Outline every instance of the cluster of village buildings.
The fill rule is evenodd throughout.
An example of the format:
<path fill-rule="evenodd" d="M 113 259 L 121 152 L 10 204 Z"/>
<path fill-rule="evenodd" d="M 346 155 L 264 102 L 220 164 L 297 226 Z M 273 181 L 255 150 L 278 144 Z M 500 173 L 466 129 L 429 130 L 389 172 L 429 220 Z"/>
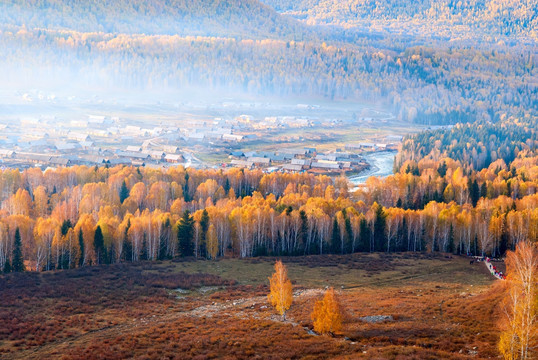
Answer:
<path fill-rule="evenodd" d="M 379 151 L 394 150 L 397 144 L 375 143 L 346 144 L 345 151 L 337 148 L 335 151 L 326 153 L 319 152 L 314 148 L 308 147 L 297 149 L 284 149 L 277 152 L 270 151 L 266 152 L 257 152 L 253 151 L 249 152 L 235 151 L 230 154 L 231 161 L 230 165 L 235 167 L 250 168 L 262 168 L 268 172 L 280 171 L 293 172 L 303 172 L 305 171 L 314 173 L 335 174 L 346 172 L 358 172 L 370 166 L 359 153 L 374 151 Z"/>
<path fill-rule="evenodd" d="M 157 126 L 149 126 L 141 120 L 139 126 L 135 122 L 114 117 L 90 115 L 78 120 L 60 121 L 53 117 L 28 118 L 0 122 L 0 163 L 5 167 L 27 168 L 37 166 L 44 169 L 62 166 L 85 165 L 91 166 L 98 165 L 125 165 L 159 167 L 179 165 L 205 165 L 192 163 L 196 160 L 191 151 L 198 146 L 206 150 L 217 149 L 230 155 L 231 161 L 223 166 L 230 166 L 251 168 L 258 167 L 266 170 L 332 172 L 359 170 L 367 165 L 357 152 L 389 149 L 399 138 L 383 143 L 346 144 L 345 151 L 339 151 L 329 154 L 322 154 L 311 148 L 283 150 L 278 152 L 244 152 L 240 150 L 258 141 L 264 130 L 313 126 L 312 121 L 288 116 L 276 117 L 267 117 L 259 121 L 253 121 L 249 115 L 243 115 L 230 119 L 216 118 L 212 120 L 183 120 L 180 127 L 171 122 L 162 122 Z"/>

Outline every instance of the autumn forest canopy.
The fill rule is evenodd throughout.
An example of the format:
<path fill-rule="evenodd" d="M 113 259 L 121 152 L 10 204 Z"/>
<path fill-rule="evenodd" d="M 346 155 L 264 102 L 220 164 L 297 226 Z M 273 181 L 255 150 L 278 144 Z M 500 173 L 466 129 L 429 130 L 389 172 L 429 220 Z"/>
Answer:
<path fill-rule="evenodd" d="M 265 173 L 260 170 L 201 170 L 179 167 L 164 169 L 139 168 L 130 166 L 102 167 L 79 166 L 54 170 L 29 169 L 24 171 L 5 169 L 0 175 L 2 210 L 0 217 L 0 267 L 10 270 L 19 251 L 31 270 L 64 269 L 94 264 L 152 260 L 191 256 L 212 259 L 225 256 L 244 257 L 267 255 L 343 254 L 376 251 L 417 251 L 500 256 L 520 242 L 538 240 L 538 162 L 536 129 L 533 124 L 515 120 L 508 120 L 495 124 L 458 125 L 452 128 L 406 137 L 399 155 L 395 174 L 384 179 L 372 177 L 359 190 L 350 189 L 347 179 L 301 173 Z"/>

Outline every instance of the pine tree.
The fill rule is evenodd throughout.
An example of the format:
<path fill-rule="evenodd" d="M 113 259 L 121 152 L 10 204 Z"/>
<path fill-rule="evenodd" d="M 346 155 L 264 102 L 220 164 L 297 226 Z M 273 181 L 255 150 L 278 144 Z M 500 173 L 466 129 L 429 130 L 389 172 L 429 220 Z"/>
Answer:
<path fill-rule="evenodd" d="M 445 176 L 447 172 L 447 167 L 446 162 L 443 161 L 439 166 L 437 172 L 438 170 L 438 174 L 442 177 L 446 177 Z"/>
<path fill-rule="evenodd" d="M 226 195 L 228 195 L 231 187 L 230 184 L 229 178 L 227 176 L 225 182 L 225 183 L 223 188 L 225 192 Z"/>
<path fill-rule="evenodd" d="M 79 252 L 79 267 L 83 266 L 84 264 L 85 252 L 85 248 L 83 234 L 82 227 L 81 229 L 80 227 L 78 236 Z"/>
<path fill-rule="evenodd" d="M 375 214 L 374 231 L 374 251 L 383 251 L 386 244 L 385 237 L 386 219 L 386 215 L 384 211 L 382 205 L 376 204 Z"/>
<path fill-rule="evenodd" d="M 105 262 L 106 257 L 104 245 L 104 239 L 101 227 L 98 225 L 95 231 L 94 240 L 94 249 L 96 256 L 96 260 L 97 264 L 101 264 Z"/>
<path fill-rule="evenodd" d="M 334 217 L 333 222 L 331 240 L 331 249 L 332 253 L 337 253 L 339 252 L 340 242 L 341 242 L 340 237 L 340 231 L 337 219 L 338 218 Z"/>
<path fill-rule="evenodd" d="M 351 253 L 352 249 L 353 230 L 351 225 L 351 221 L 349 217 L 346 214 L 345 221 L 345 247 L 343 250 L 344 253 Z"/>
<path fill-rule="evenodd" d="M 61 227 L 61 232 L 62 236 L 65 236 L 69 230 L 72 226 L 71 222 L 68 218 L 67 220 L 64 220 Z"/>
<path fill-rule="evenodd" d="M 484 181 L 481 186 L 480 189 L 480 197 L 486 198 L 487 196 L 487 186 L 486 181 Z"/>
<path fill-rule="evenodd" d="M 4 264 L 3 271 L 4 274 L 10 273 L 12 270 L 11 264 L 9 258 L 6 258 L 6 260 Z"/>
<path fill-rule="evenodd" d="M 22 244 L 20 232 L 19 228 L 17 227 L 15 234 L 12 263 L 11 266 L 13 272 L 20 272 L 25 271 L 25 267 L 22 252 Z"/>
<path fill-rule="evenodd" d="M 365 252 L 370 251 L 370 241 L 371 233 L 370 228 L 366 219 L 363 217 L 360 221 L 359 230 L 360 228 L 359 237 L 359 251 Z"/>
<path fill-rule="evenodd" d="M 194 247 L 193 243 L 194 233 L 194 220 L 189 211 L 185 210 L 182 217 L 179 222 L 177 235 L 179 252 L 182 257 L 194 255 Z"/>
<path fill-rule="evenodd" d="M 275 273 L 269 278 L 270 282 L 270 294 L 267 296 L 271 304 L 283 318 L 285 321 L 285 313 L 291 306 L 293 300 L 292 285 L 287 276 L 287 269 L 279 259 L 275 264 Z"/>
<path fill-rule="evenodd" d="M 186 171 L 185 174 L 185 184 L 183 188 L 183 193 L 184 201 L 187 202 L 191 201 L 189 193 L 189 183 L 188 185 L 189 179 L 189 175 Z"/>
<path fill-rule="evenodd" d="M 200 237 L 200 253 L 201 257 L 206 257 L 207 255 L 207 241 L 206 237 L 210 221 L 209 215 L 206 209 L 204 209 L 201 216 L 200 223 L 201 232 Z"/>
<path fill-rule="evenodd" d="M 510 236 L 506 222 L 507 220 L 507 214 L 505 213 L 502 220 L 503 220 L 501 237 L 499 245 L 499 249 L 498 249 L 500 256 L 504 256 L 506 252 L 508 249 L 508 245 L 510 240 Z"/>
<path fill-rule="evenodd" d="M 128 238 L 128 232 L 130 228 L 131 224 L 130 219 L 128 219 L 126 228 L 125 229 L 123 239 L 123 247 L 122 245 L 123 251 L 123 256 L 122 256 L 125 261 L 132 261 L 133 257 L 132 249 L 132 245 Z"/>
<path fill-rule="evenodd" d="M 301 246 L 303 250 L 302 253 L 306 253 L 307 250 L 306 247 L 308 240 L 308 218 L 305 211 L 301 209 L 299 213 L 301 222 L 300 228 L 300 232 Z"/>
<path fill-rule="evenodd" d="M 472 204 L 474 207 L 476 206 L 478 201 L 480 198 L 480 190 L 477 182 L 475 178 L 474 181 L 472 181 L 470 189 L 470 195 L 472 203 Z"/>
<path fill-rule="evenodd" d="M 123 204 L 125 200 L 129 197 L 129 191 L 126 185 L 126 183 L 124 179 L 123 181 L 119 192 L 119 196 L 121 204 Z"/>

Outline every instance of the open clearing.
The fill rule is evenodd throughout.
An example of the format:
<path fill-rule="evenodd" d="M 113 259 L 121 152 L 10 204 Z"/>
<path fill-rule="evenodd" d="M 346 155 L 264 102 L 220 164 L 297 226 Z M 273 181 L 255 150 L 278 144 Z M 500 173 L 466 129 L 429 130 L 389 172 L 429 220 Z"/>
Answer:
<path fill-rule="evenodd" d="M 0 359 L 34 358 L 89 359 L 136 358 L 140 359 L 197 358 L 273 358 L 380 358 L 416 359 L 461 358 L 495 358 L 498 333 L 495 324 L 500 313 L 501 283 L 493 278 L 481 263 L 470 264 L 466 257 L 404 253 L 400 254 L 358 254 L 342 256 L 333 255 L 283 258 L 294 285 L 294 302 L 285 323 L 268 304 L 266 297 L 274 258 L 226 259 L 215 261 L 178 260 L 162 262 L 94 267 L 59 272 L 14 274 L 0 278 L 0 291 L 3 295 L 0 305 L 0 320 L 4 325 L 0 332 Z M 346 311 L 344 329 L 333 337 L 311 335 L 310 312 L 326 286 L 334 286 Z M 362 321 L 363 316 L 388 316 L 390 320 L 374 323 Z"/>

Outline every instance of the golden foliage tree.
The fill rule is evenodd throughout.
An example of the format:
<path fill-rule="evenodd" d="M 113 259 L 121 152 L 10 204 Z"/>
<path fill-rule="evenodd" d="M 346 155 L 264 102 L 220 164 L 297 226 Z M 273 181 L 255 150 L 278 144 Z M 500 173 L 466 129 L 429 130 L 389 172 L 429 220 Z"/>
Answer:
<path fill-rule="evenodd" d="M 520 242 L 514 252 L 509 252 L 506 259 L 509 290 L 506 309 L 506 319 L 499 343 L 499 350 L 505 359 L 516 360 L 524 360 L 536 358 L 538 341 L 538 260 L 538 250 L 535 245 L 527 242 Z"/>
<path fill-rule="evenodd" d="M 287 269 L 279 259 L 275 264 L 275 272 L 270 279 L 270 287 L 271 293 L 267 296 L 270 302 L 282 316 L 285 321 L 285 312 L 290 308 L 293 299 L 292 286 L 291 282 L 287 276 Z"/>
<path fill-rule="evenodd" d="M 341 307 L 336 296 L 333 288 L 331 287 L 326 291 L 322 300 L 316 302 L 311 317 L 314 323 L 314 331 L 321 334 L 333 333 L 341 329 L 343 316 L 342 317 Z"/>
<path fill-rule="evenodd" d="M 217 257 L 218 251 L 218 246 L 219 246 L 217 234 L 215 227 L 212 223 L 208 229 L 206 237 L 207 239 L 207 248 L 208 254 L 210 258 L 215 259 Z"/>

